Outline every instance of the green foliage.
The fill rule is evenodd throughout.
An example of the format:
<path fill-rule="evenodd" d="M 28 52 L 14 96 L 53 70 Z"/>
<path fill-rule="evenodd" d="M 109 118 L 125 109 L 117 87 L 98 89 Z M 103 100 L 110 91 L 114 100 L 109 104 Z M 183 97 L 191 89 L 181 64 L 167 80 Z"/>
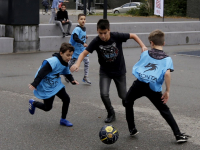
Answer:
<path fill-rule="evenodd" d="M 187 6 L 187 0 L 172 0 L 174 1 L 170 0 L 165 0 L 165 12 L 164 12 L 166 16 L 186 16 Z"/>
<path fill-rule="evenodd" d="M 165 7 L 164 12 L 165 16 L 186 16 L 187 6 L 187 0 L 167 0 L 163 1 L 165 2 Z M 127 12 L 127 14 L 135 16 L 149 16 L 154 14 L 154 10 L 152 9 L 151 11 L 148 1 L 143 1 L 143 2 L 139 7 L 139 9 L 132 9 Z"/>
<path fill-rule="evenodd" d="M 127 14 L 135 16 L 148 16 L 152 14 L 152 11 L 150 11 L 149 6 L 147 2 L 145 2 L 141 4 L 138 8 L 134 8 L 128 11 Z"/>

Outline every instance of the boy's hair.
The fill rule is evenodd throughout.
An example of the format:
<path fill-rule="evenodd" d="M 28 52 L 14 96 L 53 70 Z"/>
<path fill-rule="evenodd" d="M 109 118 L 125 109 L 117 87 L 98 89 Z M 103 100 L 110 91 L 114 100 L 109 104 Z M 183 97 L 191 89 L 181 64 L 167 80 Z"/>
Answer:
<path fill-rule="evenodd" d="M 61 48 L 60 46 L 60 51 L 61 53 L 65 53 L 66 51 L 73 52 L 74 52 L 74 48 L 71 44 L 67 43 L 62 43 Z"/>
<path fill-rule="evenodd" d="M 164 37 L 165 36 L 164 32 L 163 32 L 160 30 L 155 30 L 151 32 L 148 38 L 150 43 L 151 41 L 156 45 L 160 46 L 164 45 L 164 40 L 165 42 Z"/>
<path fill-rule="evenodd" d="M 66 6 L 63 2 L 61 6 L 61 7 L 64 6 L 65 6 L 66 9 Z"/>
<path fill-rule="evenodd" d="M 79 21 L 80 17 L 85 16 L 86 18 L 86 15 L 82 13 L 78 15 L 78 19 Z"/>
<path fill-rule="evenodd" d="M 110 24 L 108 20 L 106 19 L 100 19 L 97 24 L 97 31 L 99 29 L 103 30 L 108 29 L 109 31 L 110 27 Z"/>

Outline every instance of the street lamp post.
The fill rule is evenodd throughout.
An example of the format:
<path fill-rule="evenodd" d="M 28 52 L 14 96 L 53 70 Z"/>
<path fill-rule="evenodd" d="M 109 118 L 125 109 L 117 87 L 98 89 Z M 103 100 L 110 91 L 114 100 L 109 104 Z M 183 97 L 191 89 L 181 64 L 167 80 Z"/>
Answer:
<path fill-rule="evenodd" d="M 104 13 L 103 18 L 106 19 L 107 19 L 107 0 L 104 0 Z"/>

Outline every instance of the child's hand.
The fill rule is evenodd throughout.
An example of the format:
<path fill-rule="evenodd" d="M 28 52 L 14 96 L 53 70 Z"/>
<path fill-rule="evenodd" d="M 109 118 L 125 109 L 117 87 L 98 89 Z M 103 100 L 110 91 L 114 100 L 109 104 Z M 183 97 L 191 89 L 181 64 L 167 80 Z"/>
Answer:
<path fill-rule="evenodd" d="M 79 69 L 79 67 L 75 64 L 71 66 L 70 71 L 72 72 L 76 71 L 76 73 Z"/>
<path fill-rule="evenodd" d="M 169 92 L 166 91 L 161 98 L 164 104 L 166 104 L 169 98 Z"/>
<path fill-rule="evenodd" d="M 35 90 L 37 89 L 30 84 L 28 85 L 30 90 Z"/>
<path fill-rule="evenodd" d="M 141 51 L 143 52 L 149 49 L 145 46 L 143 46 Z"/>
<path fill-rule="evenodd" d="M 85 47 L 89 47 L 88 46 L 85 42 L 83 46 Z"/>
<path fill-rule="evenodd" d="M 86 39 L 88 39 L 88 36 L 86 34 Z"/>
<path fill-rule="evenodd" d="M 79 82 L 75 80 L 71 82 L 73 83 L 71 84 L 75 85 L 79 85 Z"/>

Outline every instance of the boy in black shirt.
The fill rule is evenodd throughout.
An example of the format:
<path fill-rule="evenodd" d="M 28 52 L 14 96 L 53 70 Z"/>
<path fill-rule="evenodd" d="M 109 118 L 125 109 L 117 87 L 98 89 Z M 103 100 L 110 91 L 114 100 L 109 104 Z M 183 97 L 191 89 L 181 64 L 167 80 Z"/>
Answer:
<path fill-rule="evenodd" d="M 115 113 L 110 100 L 109 95 L 109 91 L 111 80 L 113 79 L 116 85 L 119 97 L 122 99 L 122 103 L 123 103 L 126 97 L 127 90 L 126 89 L 126 69 L 122 48 L 122 42 L 126 42 L 129 39 L 134 39 L 141 47 L 143 52 L 144 51 L 148 49 L 146 47 L 137 35 L 130 33 L 126 33 L 110 32 L 110 25 L 108 20 L 106 19 L 100 19 L 97 24 L 97 28 L 98 36 L 95 38 L 93 40 L 85 50 L 80 54 L 76 64 L 71 67 L 71 71 L 78 71 L 81 61 L 90 53 L 91 53 L 95 50 L 97 51 L 99 64 L 100 64 L 100 92 L 101 98 L 107 110 L 108 114 L 105 123 L 110 123 L 115 120 Z"/>
<path fill-rule="evenodd" d="M 57 26 L 58 24 L 63 34 L 63 37 L 70 35 L 71 35 L 70 32 L 70 28 L 71 30 L 72 23 L 69 19 L 68 16 L 68 12 L 66 10 L 66 5 L 64 4 L 62 4 L 60 9 L 61 10 L 57 12 L 57 17 L 55 22 Z M 67 25 L 68 23 L 68 28 L 66 33 L 64 30 L 63 25 Z"/>

